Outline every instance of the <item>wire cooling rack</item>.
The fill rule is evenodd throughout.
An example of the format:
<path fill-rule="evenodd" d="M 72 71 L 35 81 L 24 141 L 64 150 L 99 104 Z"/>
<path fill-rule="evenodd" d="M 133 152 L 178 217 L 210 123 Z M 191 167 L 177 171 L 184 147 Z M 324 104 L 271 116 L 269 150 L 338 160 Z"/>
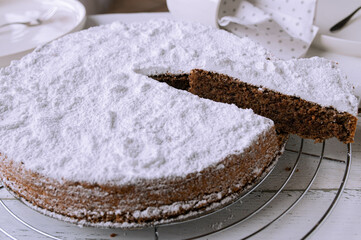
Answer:
<path fill-rule="evenodd" d="M 160 225 L 139 230 L 105 229 L 88 228 L 88 227 L 81 228 L 75 225 L 50 218 L 34 211 L 25 205 L 19 203 L 15 206 L 0 200 L 0 205 L 8 214 L 9 220 L 18 223 L 27 234 L 17 234 L 20 232 L 5 230 L 0 225 L 0 233 L 11 239 L 30 239 L 24 236 L 34 235 L 39 239 L 107 239 L 119 236 L 123 239 L 196 239 L 201 238 L 208 239 L 213 237 L 217 240 L 217 233 L 235 230 L 258 216 L 263 217 L 262 224 L 255 229 L 242 230 L 234 239 L 252 239 L 284 217 L 310 193 L 310 189 L 322 167 L 324 159 L 326 142 L 312 146 L 319 153 L 309 153 L 304 151 L 304 140 L 294 136 L 288 141 L 285 152 L 277 163 L 264 179 L 253 187 L 233 203 L 219 210 L 201 217 L 178 223 Z M 339 187 L 328 203 L 327 208 L 317 216 L 317 220 L 296 238 L 306 239 L 312 235 L 321 225 L 331 213 L 340 198 L 345 186 L 349 174 L 351 162 L 351 144 L 346 145 L 344 160 L 340 160 L 344 165 L 344 171 L 340 179 Z M 286 186 L 293 181 L 298 181 L 296 174 L 303 165 L 308 169 L 308 176 L 302 180 L 304 188 L 298 190 L 296 195 L 285 201 L 280 199 L 283 193 L 287 192 Z M 281 204 L 284 208 L 270 215 L 266 210 L 273 204 Z M 6 191 L 1 184 L 0 191 Z"/>

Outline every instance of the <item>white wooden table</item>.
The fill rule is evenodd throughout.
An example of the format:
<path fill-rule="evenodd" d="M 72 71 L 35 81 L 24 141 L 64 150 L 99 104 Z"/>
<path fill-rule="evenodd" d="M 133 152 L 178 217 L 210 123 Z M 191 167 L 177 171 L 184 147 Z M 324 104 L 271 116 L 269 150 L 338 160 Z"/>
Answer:
<path fill-rule="evenodd" d="M 346 145 L 332 139 L 326 142 L 325 155 L 316 178 L 309 191 L 295 206 L 290 212 L 250 239 L 299 239 L 315 225 L 327 209 L 334 197 L 339 187 L 345 171 Z M 287 145 L 288 149 L 264 183 L 250 195 L 228 209 L 204 219 L 179 225 L 158 228 L 159 239 L 179 239 L 196 235 L 205 231 L 216 230 L 231 223 L 240 215 L 245 214 L 263 203 L 278 190 L 294 164 L 300 142 L 299 138 L 292 136 Z M 302 193 L 316 169 L 322 144 L 315 144 L 311 141 L 305 140 L 303 153 L 294 173 L 282 192 L 257 214 L 244 222 L 229 229 L 204 238 L 202 239 L 240 239 L 263 227 L 289 207 Z M 309 239 L 361 239 L 361 123 L 358 124 L 355 142 L 352 146 L 352 161 L 350 174 L 346 187 L 338 204 L 330 216 Z M 36 212 L 23 204 L 4 189 L 0 189 L 0 199 L 11 211 L 23 221 L 40 230 L 61 239 L 154 239 L 154 228 L 149 228 L 141 230 L 125 231 L 114 229 L 83 228 L 48 217 Z M 10 235 L 16 239 L 51 239 L 25 225 L 9 213 L 4 207 L 0 205 L 0 239 L 11 239 Z M 353 58 L 325 52 L 315 49 L 310 49 L 308 56 L 316 55 L 323 56 L 339 61 L 341 66 L 354 81 L 360 74 L 361 59 Z M 118 14 L 89 16 L 88 26 L 103 24 L 119 19 L 126 21 L 130 21 L 160 16 L 169 17 L 169 13 L 158 13 L 156 14 Z M 117 236 L 111 236 L 114 232 Z"/>

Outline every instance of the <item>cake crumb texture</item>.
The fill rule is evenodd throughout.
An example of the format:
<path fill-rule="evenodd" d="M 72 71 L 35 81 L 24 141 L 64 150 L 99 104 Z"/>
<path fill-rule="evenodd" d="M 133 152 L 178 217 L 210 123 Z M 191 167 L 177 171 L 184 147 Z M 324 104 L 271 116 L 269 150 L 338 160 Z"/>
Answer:
<path fill-rule="evenodd" d="M 323 107 L 315 103 L 306 101 L 298 97 L 286 95 L 266 88 L 261 86 L 256 86 L 225 75 L 197 69 L 191 71 L 189 78 L 190 86 L 189 91 L 202 97 L 216 101 L 234 104 L 242 108 L 249 108 L 258 114 L 273 120 L 278 130 L 283 132 L 296 134 L 304 138 L 308 138 L 316 140 L 316 142 L 321 142 L 329 138 L 335 137 L 345 143 L 349 143 L 353 142 L 357 124 L 357 118 L 351 114 L 346 112 L 338 112 L 334 107 Z"/>

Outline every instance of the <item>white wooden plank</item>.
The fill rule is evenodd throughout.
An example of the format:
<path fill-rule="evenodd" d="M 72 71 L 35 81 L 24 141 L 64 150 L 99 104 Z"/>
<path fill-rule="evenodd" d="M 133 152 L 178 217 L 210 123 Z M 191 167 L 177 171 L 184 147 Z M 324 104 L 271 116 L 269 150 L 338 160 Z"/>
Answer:
<path fill-rule="evenodd" d="M 14 239 L 16 240 L 16 238 L 15 238 L 6 231 L 0 227 L 0 239 L 4 240 L 7 239 L 14 240 Z"/>
<path fill-rule="evenodd" d="M 0 198 L 1 200 L 8 199 L 16 199 L 5 189 L 0 189 Z"/>
<path fill-rule="evenodd" d="M 38 229 L 54 236 L 63 239 L 105 239 L 146 239 L 153 238 L 154 234 L 153 228 L 148 228 L 140 230 L 129 230 L 125 231 L 118 229 L 103 229 L 91 227 L 80 227 L 76 225 L 48 217 L 33 210 L 19 201 L 17 200 L 4 200 L 4 202 L 8 207 L 12 211 L 25 222 Z M 49 239 L 23 225 L 8 213 L 4 208 L 0 206 L 0 226 L 5 229 L 14 236 L 19 239 Z M 116 234 L 116 237 L 110 237 L 111 234 Z"/>
<path fill-rule="evenodd" d="M 346 239 L 361 239 L 361 190 L 346 190 L 343 195 L 339 204 L 329 218 L 316 234 L 312 238 L 313 240 L 324 238 L 331 240 Z"/>
<path fill-rule="evenodd" d="M 227 208 L 226 210 L 207 217 L 207 218 L 190 222 L 189 223 L 168 227 L 163 227 L 158 230 L 163 239 L 180 239 L 190 237 L 198 236 L 201 234 L 220 229 L 233 223 L 238 220 L 247 216 L 265 203 L 270 198 L 275 194 L 271 192 L 255 192 L 250 195 L 241 201 Z M 262 211 L 262 220 L 261 220 L 250 226 L 247 223 L 247 228 L 242 229 L 242 234 L 251 233 L 251 229 L 256 230 L 275 216 L 276 213 L 280 214 L 281 210 L 285 210 L 287 206 L 291 204 L 300 194 L 300 192 L 288 192 L 284 194 L 281 194 L 282 202 L 279 209 L 272 207 L 270 208 L 272 213 L 267 213 L 267 211 Z M 251 218 L 245 222 L 253 221 L 254 218 Z M 236 228 L 244 225 L 242 224 Z M 241 239 L 239 237 L 235 239 Z M 223 239 L 222 237 L 217 239 Z"/>
<path fill-rule="evenodd" d="M 327 208 L 336 191 L 331 191 L 313 190 L 288 214 L 283 218 L 250 239 L 300 239 L 310 229 L 311 229 L 323 214 Z M 310 239 L 360 239 L 360 235 L 361 201 L 361 195 L 360 191 L 352 190 L 347 190 L 332 215 Z M 291 198 L 286 191 L 280 198 L 260 214 L 236 227 L 204 239 L 239 239 L 248 235 L 266 224 L 280 212 L 279 210 L 287 204 L 287 198 Z"/>
<path fill-rule="evenodd" d="M 346 164 L 344 163 L 333 161 L 328 161 L 324 160 L 321 165 L 320 170 L 313 185 L 312 184 L 312 189 L 334 189 L 339 187 L 342 178 L 344 173 Z M 287 190 L 298 190 L 303 189 L 307 186 L 314 174 L 316 170 L 320 158 L 306 155 L 303 155 L 297 167 L 295 172 L 286 187 Z M 294 164 L 297 154 L 292 152 L 285 152 L 270 176 L 269 176 L 261 186 L 260 189 L 265 190 L 275 190 L 279 188 L 289 174 Z M 354 181 L 350 185 L 350 187 L 358 188 L 359 182 Z M 355 173 L 354 178 L 358 178 Z"/>
<path fill-rule="evenodd" d="M 16 199 L 3 187 L 1 188 L 0 189 L 0 199 L 5 199 L 3 200 L 8 199 Z"/>
<path fill-rule="evenodd" d="M 30 229 L 25 228 L 21 223 L 14 218 L 1 206 L 0 207 L 0 227 L 4 230 L 9 234 L 17 239 L 21 240 L 24 239 L 48 239 L 45 237 L 43 237 L 34 232 L 30 231 Z M 17 200 L 9 200 L 7 202 L 19 203 L 18 202 Z"/>
<path fill-rule="evenodd" d="M 339 187 L 342 178 L 345 170 L 346 164 L 342 162 L 324 159 L 318 174 L 316 180 L 312 186 L 312 189 L 334 189 Z M 299 165 L 295 173 L 287 187 L 287 189 L 302 189 L 311 178 L 316 168 L 319 161 L 319 157 L 307 155 L 302 155 Z M 272 189 L 276 189 L 284 179 L 287 173 L 293 165 L 295 159 L 298 153 L 286 151 L 278 162 L 277 167 L 272 175 L 267 179 L 266 184 L 263 185 L 265 189 L 269 188 Z M 348 189 L 360 189 L 361 185 L 361 157 L 353 156 L 350 175 L 346 187 Z M 316 150 L 320 151 L 320 145 Z M 346 150 L 342 153 L 346 156 Z"/>

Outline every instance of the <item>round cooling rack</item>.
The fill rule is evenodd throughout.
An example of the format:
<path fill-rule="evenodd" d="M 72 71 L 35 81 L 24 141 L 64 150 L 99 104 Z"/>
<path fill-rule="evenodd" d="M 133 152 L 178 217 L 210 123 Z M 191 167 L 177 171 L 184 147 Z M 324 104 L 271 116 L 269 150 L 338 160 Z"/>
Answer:
<path fill-rule="evenodd" d="M 220 239 L 280 239 L 282 234 L 282 226 L 294 227 L 286 230 L 292 239 L 307 239 L 316 231 L 331 213 L 340 198 L 345 186 L 349 174 L 351 162 L 351 144 L 346 145 L 332 140 L 322 143 L 315 143 L 309 140 L 304 140 L 295 136 L 291 136 L 287 143 L 285 152 L 265 178 L 234 202 L 226 207 L 201 217 L 181 222 L 134 230 L 110 229 L 104 229 L 89 227 L 81 227 L 45 216 L 33 210 L 11 195 L 5 188 L 0 185 L 0 239 L 124 239 Z M 335 164 L 337 170 L 326 176 L 337 183 L 339 187 L 320 195 L 317 190 L 325 179 L 325 172 Z M 338 154 L 334 155 L 334 148 L 338 149 Z M 314 206 L 311 211 L 309 205 Z M 295 224 L 287 224 L 291 222 Z"/>

